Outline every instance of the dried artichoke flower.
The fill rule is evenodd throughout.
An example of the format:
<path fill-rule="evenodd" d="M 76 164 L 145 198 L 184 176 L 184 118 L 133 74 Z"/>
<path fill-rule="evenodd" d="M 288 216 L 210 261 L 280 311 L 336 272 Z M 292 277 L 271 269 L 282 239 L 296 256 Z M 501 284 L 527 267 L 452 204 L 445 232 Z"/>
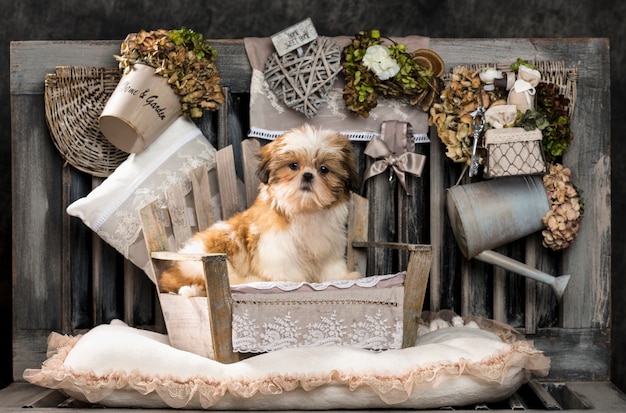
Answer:
<path fill-rule="evenodd" d="M 580 195 L 580 191 L 571 183 L 571 170 L 560 164 L 550 164 L 548 174 L 544 175 L 543 180 L 544 186 L 550 202 L 551 208 L 542 219 L 542 221 L 546 228 L 542 231 L 543 238 L 542 243 L 544 247 L 549 248 L 555 251 L 562 250 L 570 246 L 576 237 L 580 229 L 583 213 L 583 200 Z"/>
<path fill-rule="evenodd" d="M 217 110 L 224 102 L 224 96 L 220 84 L 221 78 L 216 65 L 216 52 L 202 35 L 184 27 L 178 30 L 168 30 L 162 29 L 151 31 L 142 30 L 137 33 L 130 33 L 122 43 L 120 49 L 121 54 L 114 56 L 118 63 L 120 68 L 127 72 L 133 64 L 145 64 L 155 68 L 155 73 L 166 78 L 175 93 L 179 95 L 183 113 L 187 113 L 192 118 L 200 118 L 205 110 Z"/>

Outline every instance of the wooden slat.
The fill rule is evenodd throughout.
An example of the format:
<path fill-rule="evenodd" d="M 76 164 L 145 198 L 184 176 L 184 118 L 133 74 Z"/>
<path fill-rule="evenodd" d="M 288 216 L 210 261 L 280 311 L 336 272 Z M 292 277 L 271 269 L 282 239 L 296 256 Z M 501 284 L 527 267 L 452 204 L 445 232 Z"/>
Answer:
<path fill-rule="evenodd" d="M 72 298 L 71 283 L 72 279 L 71 266 L 71 261 L 73 257 L 71 250 L 71 239 L 70 218 L 68 214 L 63 214 L 62 225 L 63 230 L 61 234 L 62 238 L 62 262 L 61 277 L 62 305 L 61 331 L 67 334 L 72 333 Z M 62 175 L 63 188 L 62 191 L 62 205 L 69 205 L 71 198 L 71 172 L 69 168 L 63 168 Z"/>
<path fill-rule="evenodd" d="M 63 209 L 61 193 L 63 163 L 52 143 L 45 128 L 45 115 L 42 96 L 13 96 L 12 100 L 11 125 L 13 129 L 11 147 L 13 161 L 11 166 L 12 176 L 12 198 L 13 298 L 13 327 L 15 331 L 38 329 L 59 331 L 62 326 L 62 287 L 61 283 L 62 257 L 62 247 L 61 228 Z M 14 351 L 22 352 L 31 345 L 16 340 L 13 344 Z"/>
<path fill-rule="evenodd" d="M 349 271 L 357 271 L 364 276 L 367 275 L 367 249 L 369 246 L 366 241 L 368 236 L 368 228 L 369 206 L 368 200 L 356 194 L 352 194 L 350 208 L 348 227 L 347 263 Z"/>
<path fill-rule="evenodd" d="M 45 74 L 54 72 L 56 66 L 73 66 L 118 67 L 112 55 L 119 54 L 119 49 L 123 39 L 117 40 L 59 41 L 11 41 L 11 94 L 43 94 Z M 229 86 L 232 92 L 239 93 L 248 91 L 252 72 L 242 40 L 216 39 L 210 41 L 217 51 L 218 55 L 217 64 L 222 80 L 222 84 Z"/>
<path fill-rule="evenodd" d="M 219 187 L 222 215 L 223 219 L 227 219 L 240 210 L 238 181 L 234 164 L 234 156 L 232 146 L 228 146 L 216 152 L 215 158 L 217 166 Z"/>
<path fill-rule="evenodd" d="M 382 173 L 369 179 L 367 184 L 368 188 L 367 197 L 370 203 L 369 232 L 368 240 L 380 242 L 396 241 L 395 202 L 396 197 L 395 193 L 397 184 L 396 180 L 389 182 L 389 170 Z M 386 249 L 370 249 L 368 256 L 368 273 L 373 275 L 380 274 L 388 274 L 394 272 L 393 263 L 393 251 Z"/>
<path fill-rule="evenodd" d="M 256 139 L 250 139 L 242 140 L 241 145 L 242 154 L 243 174 L 246 191 L 246 206 L 251 206 L 254 202 L 257 196 L 260 183 L 257 173 L 258 157 L 258 152 L 260 148 L 260 142 Z"/>
<path fill-rule="evenodd" d="M 230 145 L 230 141 L 228 133 L 228 114 L 230 110 L 231 101 L 230 96 L 230 90 L 227 86 L 222 88 L 225 97 L 224 102 L 218 110 L 217 115 L 218 120 L 217 125 L 218 125 L 217 132 L 217 149 L 220 150 Z"/>
<path fill-rule="evenodd" d="M 238 354 L 233 352 L 232 341 L 232 297 L 230 293 L 230 287 L 226 259 L 226 255 L 212 255 L 206 257 L 203 261 L 206 278 L 207 301 L 209 317 L 209 322 L 211 326 L 213 349 L 216 360 L 225 363 L 231 363 L 239 360 Z"/>
<path fill-rule="evenodd" d="M 413 244 L 393 242 L 386 242 L 364 241 L 356 241 L 356 240 L 351 243 L 356 248 L 388 249 L 406 251 L 418 251 L 422 252 L 429 251 L 432 249 L 430 245 L 418 244 Z"/>
<path fill-rule="evenodd" d="M 61 391 L 44 388 L 29 384 L 23 383 L 13 383 L 7 388 L 0 390 L 0 410 L 5 411 L 4 407 L 12 407 L 24 409 L 26 408 L 30 409 L 51 407 L 55 407 L 68 398 L 60 392 Z"/>
<path fill-rule="evenodd" d="M 432 261 L 432 249 L 428 245 L 424 250 L 410 252 L 404 285 L 403 320 L 403 348 L 415 346 L 418 333 L 419 320 L 420 320 L 427 288 L 429 275 Z"/>
<path fill-rule="evenodd" d="M 191 173 L 191 179 L 194 203 L 198 231 L 202 231 L 212 225 L 215 221 L 213 210 L 213 205 L 207 167 L 204 165 L 195 169 Z"/>
<path fill-rule="evenodd" d="M 435 127 L 430 127 L 429 134 L 431 140 L 429 158 L 429 164 L 430 188 L 429 193 L 430 201 L 429 205 L 430 223 L 430 242 L 434 252 L 432 258 L 431 270 L 429 283 L 430 287 L 429 291 L 430 309 L 435 312 L 441 310 L 441 279 L 444 259 L 449 258 L 444 256 L 444 232 L 445 210 L 445 191 L 441 190 L 444 186 L 443 178 L 445 157 L 443 153 L 443 145 L 439 138 Z"/>
<path fill-rule="evenodd" d="M 166 231 L 162 219 L 157 202 L 153 202 L 140 209 L 139 213 L 144 236 L 148 251 L 166 251 L 170 249 Z"/>
<path fill-rule="evenodd" d="M 168 210 L 170 217 L 170 221 L 172 225 L 172 230 L 176 243 L 176 249 L 181 248 L 192 236 L 185 198 L 182 188 L 178 185 L 174 185 L 165 192 Z"/>
<path fill-rule="evenodd" d="M 68 287 L 71 293 L 70 320 L 72 329 L 66 333 L 73 333 L 75 329 L 88 328 L 93 325 L 93 315 L 91 285 L 92 247 L 91 241 L 93 232 L 77 218 L 69 217 L 69 234 L 70 246 L 69 257 L 64 251 L 62 259 L 69 260 L 71 271 L 71 278 Z M 63 168 L 70 171 L 71 194 L 70 203 L 88 194 L 92 189 L 92 180 L 90 176 L 79 172 L 67 166 Z"/>

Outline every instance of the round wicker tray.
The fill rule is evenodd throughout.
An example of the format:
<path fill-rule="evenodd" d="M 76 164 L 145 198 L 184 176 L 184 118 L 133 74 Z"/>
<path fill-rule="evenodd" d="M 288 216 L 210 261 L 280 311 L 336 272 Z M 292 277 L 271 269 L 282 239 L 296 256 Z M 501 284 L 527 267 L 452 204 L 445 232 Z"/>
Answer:
<path fill-rule="evenodd" d="M 57 67 L 55 73 L 45 75 L 45 105 L 46 119 L 54 144 L 66 162 L 81 171 L 100 177 L 107 177 L 130 155 L 113 146 L 100 131 L 98 118 L 111 94 L 120 80 L 120 70 L 115 68 L 73 67 Z"/>

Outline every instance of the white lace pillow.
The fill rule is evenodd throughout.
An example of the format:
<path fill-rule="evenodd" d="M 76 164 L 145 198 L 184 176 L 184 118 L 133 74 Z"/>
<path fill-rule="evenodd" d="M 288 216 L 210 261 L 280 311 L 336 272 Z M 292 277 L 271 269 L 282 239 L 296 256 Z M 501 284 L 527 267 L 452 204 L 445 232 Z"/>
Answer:
<path fill-rule="evenodd" d="M 192 169 L 204 165 L 210 170 L 215 168 L 215 149 L 206 139 L 198 127 L 188 117 L 180 117 L 170 127 L 142 152 L 130 155 L 115 171 L 96 188 L 85 197 L 77 200 L 67 207 L 67 211 L 69 215 L 78 217 L 104 240 L 137 266 L 143 269 L 154 282 L 154 277 L 142 234 L 138 211 L 142 207 L 156 199 L 163 201 L 165 191 L 172 186 L 182 184 L 185 189 L 185 193 L 189 193 L 191 188 L 189 174 Z"/>
<path fill-rule="evenodd" d="M 172 408 L 233 410 L 299 410 L 399 408 L 408 409 L 427 409 L 500 401 L 512 395 L 532 373 L 546 376 L 550 361 L 528 341 L 505 342 L 494 334 L 477 328 L 451 327 L 427 333 L 419 338 L 416 347 L 378 352 L 345 347 L 293 348 L 263 354 L 231 364 L 221 364 L 216 361 L 170 347 L 165 336 L 132 328 L 118 321 L 108 325 L 97 326 L 83 336 L 69 337 L 54 333 L 50 336 L 48 352 L 51 356 L 40 369 L 26 369 L 23 377 L 31 383 L 48 388 L 61 390 L 78 400 L 113 407 Z"/>

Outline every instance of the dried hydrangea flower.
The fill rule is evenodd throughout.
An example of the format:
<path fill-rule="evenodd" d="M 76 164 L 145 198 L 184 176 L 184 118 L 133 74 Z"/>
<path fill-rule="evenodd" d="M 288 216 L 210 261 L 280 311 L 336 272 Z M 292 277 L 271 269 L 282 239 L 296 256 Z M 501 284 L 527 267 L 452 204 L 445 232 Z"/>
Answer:
<path fill-rule="evenodd" d="M 184 27 L 178 30 L 168 30 L 162 29 L 151 31 L 143 31 L 129 34 L 123 42 L 120 49 L 121 55 L 115 57 L 119 63 L 119 67 L 128 72 L 133 64 L 145 64 L 155 68 L 155 73 L 166 78 L 176 94 L 180 96 L 180 100 L 183 112 L 188 114 L 192 118 L 200 118 L 205 110 L 217 110 L 224 102 L 224 96 L 220 84 L 221 78 L 216 65 L 216 52 L 202 35 Z"/>
<path fill-rule="evenodd" d="M 544 185 L 551 207 L 544 217 L 542 221 L 546 228 L 542 232 L 543 239 L 542 243 L 544 247 L 549 248 L 556 251 L 565 249 L 571 245 L 580 230 L 583 213 L 583 201 L 580 195 L 580 191 L 571 183 L 571 170 L 560 164 L 550 164 L 548 174 L 544 175 L 543 180 Z"/>

